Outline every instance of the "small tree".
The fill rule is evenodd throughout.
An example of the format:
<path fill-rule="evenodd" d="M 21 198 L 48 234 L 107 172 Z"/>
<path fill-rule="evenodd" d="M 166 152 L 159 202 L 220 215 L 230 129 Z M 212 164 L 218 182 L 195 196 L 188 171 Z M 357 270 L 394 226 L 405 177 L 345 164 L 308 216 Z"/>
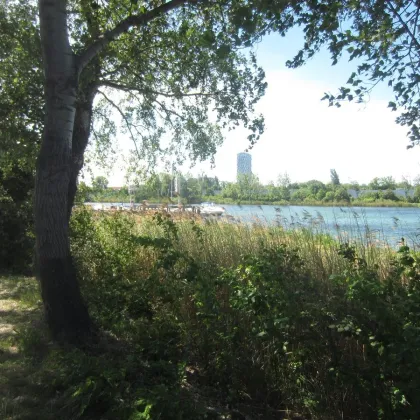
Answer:
<path fill-rule="evenodd" d="M 346 202 L 350 202 L 350 197 L 347 191 L 344 187 L 341 187 L 337 189 L 334 194 L 334 200 L 338 202 L 344 201 Z"/>
<path fill-rule="evenodd" d="M 396 183 L 395 179 L 391 176 L 387 176 L 379 179 L 380 183 L 380 186 L 382 190 L 394 190 L 396 187 Z"/>
<path fill-rule="evenodd" d="M 243 174 L 238 176 L 238 180 L 237 182 L 240 194 L 242 200 L 247 200 L 255 199 L 258 195 L 260 191 L 260 184 L 259 180 L 257 176 L 253 174 Z"/>
<path fill-rule="evenodd" d="M 331 169 L 330 171 L 331 183 L 335 186 L 341 185 L 340 184 L 340 182 L 339 177 L 335 169 Z"/>
<path fill-rule="evenodd" d="M 401 188 L 404 190 L 405 198 L 408 199 L 410 195 L 410 192 L 413 187 L 408 177 L 402 176 L 402 178 L 401 182 L 397 184 L 398 189 L 399 188 Z"/>
<path fill-rule="evenodd" d="M 287 172 L 282 173 L 284 174 L 279 174 L 277 178 L 277 186 L 284 188 L 290 188 L 291 182 L 291 181 L 290 177 Z"/>
<path fill-rule="evenodd" d="M 283 200 L 289 201 L 291 196 L 290 190 L 291 188 L 291 181 L 290 177 L 287 172 L 283 172 L 285 173 L 278 175 L 276 184 L 279 188 L 279 193 L 281 197 L 282 201 Z"/>
<path fill-rule="evenodd" d="M 373 190 L 377 190 L 380 189 L 380 181 L 378 177 L 375 177 L 368 185 L 369 188 Z"/>
<path fill-rule="evenodd" d="M 388 189 L 382 192 L 382 198 L 386 200 L 397 201 L 399 201 L 398 197 L 395 194 L 393 190 L 389 189 Z"/>
<path fill-rule="evenodd" d="M 420 201 L 420 185 L 418 185 L 415 187 L 413 199 L 415 203 L 416 202 L 419 203 Z"/>
<path fill-rule="evenodd" d="M 92 185 L 93 189 L 97 191 L 104 191 L 108 186 L 108 180 L 106 177 L 102 176 L 98 176 L 93 180 Z"/>
<path fill-rule="evenodd" d="M 239 191 L 238 184 L 234 183 L 226 182 L 228 183 L 223 183 L 222 188 L 222 197 L 226 198 L 230 198 L 236 201 L 239 197 Z"/>

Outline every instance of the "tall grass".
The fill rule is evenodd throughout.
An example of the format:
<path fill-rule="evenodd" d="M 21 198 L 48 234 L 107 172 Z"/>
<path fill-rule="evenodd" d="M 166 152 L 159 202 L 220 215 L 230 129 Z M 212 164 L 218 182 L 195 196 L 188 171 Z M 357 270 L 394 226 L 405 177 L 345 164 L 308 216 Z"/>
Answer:
<path fill-rule="evenodd" d="M 369 231 L 366 219 L 362 216 L 360 222 L 349 223 L 350 228 L 346 233 L 337 228 L 336 235 L 331 234 L 321 216 L 314 217 L 303 214 L 302 219 L 295 218 L 292 225 L 287 219 L 279 217 L 276 224 L 270 224 L 263 218 L 253 217 L 250 223 L 219 219 L 203 219 L 198 216 L 185 214 L 170 216 L 176 221 L 179 235 L 179 239 L 174 245 L 179 252 L 189 255 L 198 260 L 222 267 L 228 267 L 238 264 L 244 255 L 255 255 L 265 248 L 275 248 L 284 243 L 295 250 L 303 261 L 306 269 L 310 271 L 312 276 L 319 281 L 328 281 L 330 275 L 340 272 L 348 267 L 348 262 L 338 254 L 340 244 L 347 243 L 354 245 L 358 254 L 367 262 L 369 266 L 377 270 L 381 278 L 385 278 L 389 272 L 391 258 L 395 251 L 383 241 L 378 241 L 365 233 Z M 134 221 L 133 230 L 136 234 L 157 237 L 162 235 L 163 231 L 153 220 L 153 213 L 139 215 L 134 213 L 130 215 L 120 215 L 116 217 L 126 217 Z M 201 233 L 197 236 L 197 227 Z M 108 217 L 106 214 L 98 217 Z"/>

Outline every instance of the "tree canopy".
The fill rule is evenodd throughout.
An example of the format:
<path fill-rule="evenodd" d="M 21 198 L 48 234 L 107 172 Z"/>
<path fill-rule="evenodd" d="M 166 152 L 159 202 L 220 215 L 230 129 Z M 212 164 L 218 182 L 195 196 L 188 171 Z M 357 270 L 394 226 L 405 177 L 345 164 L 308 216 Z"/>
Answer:
<path fill-rule="evenodd" d="M 324 97 L 332 105 L 339 107 L 342 100 L 351 100 L 363 101 L 368 99 L 371 92 L 378 84 L 385 82 L 392 90 L 396 98 L 387 105 L 395 112 L 399 107 L 402 111 L 396 119 L 396 123 L 409 127 L 408 135 L 410 140 L 409 148 L 420 142 L 420 134 L 418 123 L 420 116 L 420 78 L 418 70 L 420 59 L 419 16 L 420 10 L 418 1 L 406 0 L 347 0 L 343 1 L 327 0 L 322 2 L 312 1 L 294 3 L 294 22 L 304 28 L 305 38 L 303 47 L 287 65 L 292 68 L 299 67 L 312 57 L 323 47 L 328 47 L 334 65 L 341 59 L 356 60 L 355 70 L 350 76 L 345 87 L 341 87 L 336 94 L 326 93 Z"/>
<path fill-rule="evenodd" d="M 98 176 L 96 177 L 95 177 L 92 183 L 92 187 L 97 190 L 103 190 L 107 188 L 108 186 L 108 180 L 106 177 L 102 176 Z"/>
<path fill-rule="evenodd" d="M 98 150 L 106 150 L 111 135 L 116 133 L 115 120 L 109 117 L 113 113 L 118 115 L 123 131 L 133 139 L 134 159 L 148 159 L 152 165 L 162 153 L 170 154 L 172 160 L 181 162 L 186 154 L 193 161 L 211 158 L 222 141 L 220 128 L 234 128 L 241 124 L 250 130 L 248 139 L 252 145 L 259 137 L 264 128 L 263 117 L 254 113 L 255 105 L 265 92 L 264 72 L 257 64 L 255 54 L 248 48 L 260 37 L 272 29 L 260 2 L 235 0 L 210 2 L 182 1 L 160 2 L 101 2 L 75 1 L 68 3 L 71 10 L 69 33 L 80 66 L 85 66 L 80 75 L 82 89 L 89 85 L 97 96 L 93 116 L 93 136 L 97 140 Z M 277 9 L 280 23 L 280 13 L 283 2 L 276 1 L 269 8 Z M 158 12 L 163 7 L 168 8 L 168 12 Z M 109 38 L 113 42 L 101 43 Z"/>
<path fill-rule="evenodd" d="M 41 139 L 41 135 L 43 127 L 44 109 L 42 105 L 43 89 L 43 75 L 39 31 L 37 23 L 37 10 L 34 4 L 23 2 L 1 2 L 0 7 L 0 34 L 1 38 L 0 51 L 0 167 L 7 173 L 7 169 L 18 166 L 33 171 L 35 167 L 35 162 Z"/>
<path fill-rule="evenodd" d="M 288 2 L 238 1 L 197 2 L 181 1 L 172 14 L 164 14 L 143 25 L 135 25 L 135 18 L 159 4 L 151 2 L 96 2 L 73 0 L 68 2 L 70 36 L 75 54 L 81 54 L 101 36 L 123 22 L 131 27 L 106 46 L 81 74 L 79 96 L 86 95 L 87 85 L 95 91 L 96 100 L 92 116 L 92 148 L 103 161 L 112 147 L 112 138 L 116 136 L 118 122 L 122 122 L 122 129 L 133 139 L 134 159 L 147 158 L 153 164 L 162 151 L 181 161 L 186 153 L 192 160 L 212 157 L 221 141 L 220 126 L 235 127 L 243 122 L 250 128 L 250 141 L 255 142 L 263 128 L 263 119 L 253 114 L 255 104 L 265 91 L 264 75 L 249 47 L 269 31 L 278 31 L 283 34 L 294 25 L 303 26 L 306 40 L 301 50 L 288 64 L 291 68 L 302 65 L 324 46 L 330 49 L 333 65 L 341 58 L 355 59 L 357 64 L 347 86 L 340 89 L 338 94 L 326 94 L 330 104 L 339 106 L 342 100 L 365 100 L 376 84 L 386 81 L 394 91 L 396 99 L 390 102 L 391 108 L 406 110 L 397 118 L 398 122 L 409 126 L 412 144 L 417 143 L 418 95 L 417 67 L 419 50 L 417 31 L 418 9 L 415 2 L 405 1 Z M 0 147 L 5 151 L 34 156 L 38 149 L 43 125 L 42 90 L 42 68 L 36 5 L 33 1 L 24 2 L 12 1 L 0 5 L 2 38 L 1 101 L 1 133 L 10 139 L 2 138 Z M 25 133 L 29 141 L 10 142 Z"/>

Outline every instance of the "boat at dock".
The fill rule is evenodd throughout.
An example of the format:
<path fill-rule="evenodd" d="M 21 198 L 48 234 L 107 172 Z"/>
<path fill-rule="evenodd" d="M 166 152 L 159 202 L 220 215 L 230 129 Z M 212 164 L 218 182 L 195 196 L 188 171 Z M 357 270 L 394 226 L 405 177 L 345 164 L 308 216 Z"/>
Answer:
<path fill-rule="evenodd" d="M 99 203 L 89 202 L 84 204 L 99 212 L 100 211 L 127 210 L 139 212 L 149 210 L 163 210 L 172 213 L 180 213 L 186 212 L 200 214 L 203 216 L 220 216 L 225 214 L 226 212 L 225 208 L 212 202 L 204 202 L 200 204 L 191 204 L 187 205 L 177 204 L 168 204 L 148 203 L 145 201 L 141 203 Z"/>
<path fill-rule="evenodd" d="M 224 207 L 219 206 L 214 203 L 210 202 L 204 202 L 199 205 L 200 214 L 203 215 L 219 216 L 223 215 L 226 211 Z"/>

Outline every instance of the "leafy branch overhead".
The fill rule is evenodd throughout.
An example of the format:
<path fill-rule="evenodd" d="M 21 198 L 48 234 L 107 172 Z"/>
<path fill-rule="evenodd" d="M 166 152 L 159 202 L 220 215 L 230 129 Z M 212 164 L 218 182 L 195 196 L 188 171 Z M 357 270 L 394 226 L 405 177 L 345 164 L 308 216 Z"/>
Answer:
<path fill-rule="evenodd" d="M 330 105 L 340 106 L 340 101 L 351 100 L 363 101 L 367 98 L 374 87 L 381 83 L 386 83 L 393 91 L 396 100 L 389 102 L 389 107 L 394 111 L 401 107 L 403 111 L 396 119 L 397 123 L 409 127 L 408 135 L 411 143 L 408 148 L 420 143 L 420 135 L 418 123 L 420 116 L 420 76 L 418 71 L 420 62 L 419 13 L 419 2 L 410 0 L 387 0 L 383 1 L 365 0 L 348 0 L 339 2 L 331 0 L 320 2 L 295 3 L 295 23 L 304 27 L 305 37 L 304 45 L 295 57 L 286 64 L 290 67 L 300 67 L 323 47 L 327 46 L 330 52 L 333 66 L 343 56 L 358 63 L 356 71 L 351 74 L 346 87 L 341 87 L 337 94 L 326 93 L 323 99 L 328 100 Z"/>
<path fill-rule="evenodd" d="M 241 124 L 250 130 L 248 138 L 251 145 L 257 141 L 264 128 L 262 115 L 255 115 L 255 105 L 265 92 L 264 72 L 257 64 L 256 59 L 249 47 L 275 26 L 279 28 L 288 25 L 286 21 L 282 24 L 279 12 L 276 21 L 267 19 L 267 9 L 280 10 L 288 4 L 277 0 L 268 8 L 255 1 L 196 1 L 174 0 L 166 3 L 144 2 L 100 2 L 74 1 L 70 6 L 70 37 L 75 40 L 72 46 L 77 56 L 76 64 L 83 86 L 90 85 L 97 92 L 111 98 L 127 132 L 135 143 L 137 157 L 149 159 L 150 163 L 155 163 L 158 151 L 169 153 L 181 162 L 186 152 L 192 161 L 205 159 L 213 156 L 222 139 L 219 128 L 233 129 Z M 94 131 L 98 120 L 93 119 Z"/>
<path fill-rule="evenodd" d="M 263 118 L 255 114 L 255 105 L 265 92 L 264 72 L 258 65 L 250 47 L 265 34 L 274 31 L 284 35 L 291 26 L 300 25 L 305 29 L 305 43 L 302 49 L 287 65 L 294 67 L 302 65 L 325 44 L 329 49 L 334 64 L 342 57 L 357 61 L 357 69 L 337 94 L 326 94 L 324 98 L 337 107 L 343 99 L 363 101 L 378 83 L 387 82 L 394 91 L 395 99 L 389 103 L 391 109 L 404 109 L 396 121 L 410 127 L 410 138 L 413 145 L 419 141 L 417 122 L 419 115 L 419 104 L 417 67 L 419 62 L 418 9 L 415 2 L 367 1 L 324 2 L 284 1 L 265 2 L 253 0 L 205 1 L 174 0 L 169 2 L 68 0 L 68 25 L 80 78 L 79 98 L 87 97 L 89 88 L 96 94 L 100 88 L 123 112 L 122 124 L 128 132 L 127 121 L 131 121 L 133 136 L 137 158 L 147 158 L 153 165 L 157 158 L 156 152 L 176 154 L 181 162 L 186 152 L 192 160 L 210 158 L 222 140 L 215 125 L 207 123 L 209 118 L 223 128 L 234 128 L 243 123 L 250 131 L 249 138 L 251 145 L 257 141 L 264 128 Z M 36 133 L 42 132 L 43 119 L 40 107 L 42 88 L 38 23 L 33 15 L 36 8 L 35 1 L 22 5 L 10 3 L 7 9 L 2 9 L 2 48 L 14 54 L 3 60 L 2 85 L 9 93 L 16 84 L 13 80 L 19 80 L 19 92 L 27 94 L 30 90 L 31 120 Z M 107 152 L 115 130 L 103 131 L 105 110 L 97 110 L 92 117 L 92 140 L 102 142 L 94 148 Z M 22 68 L 21 72 L 30 77 L 16 78 L 8 68 L 27 65 L 38 63 L 31 71 Z M 40 143 L 30 140 L 25 152 Z M 21 42 L 21 49 L 11 48 L 11 43 Z M 2 124 L 11 121 L 3 117 Z M 105 102 L 94 102 L 96 107 Z M 15 125 L 20 121 L 16 114 Z M 22 28 L 18 33 L 12 28 Z M 9 112 L 5 105 L 2 110 Z"/>

